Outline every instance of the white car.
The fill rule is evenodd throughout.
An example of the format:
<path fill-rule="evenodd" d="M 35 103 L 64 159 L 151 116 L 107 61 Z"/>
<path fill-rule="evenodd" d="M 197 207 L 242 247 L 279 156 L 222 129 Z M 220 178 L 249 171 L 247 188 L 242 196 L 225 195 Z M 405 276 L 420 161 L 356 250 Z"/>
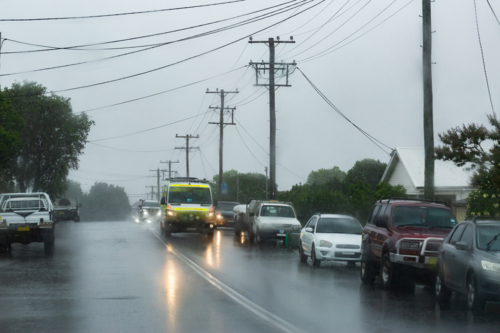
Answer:
<path fill-rule="evenodd" d="M 362 228 L 358 220 L 350 216 L 334 214 L 315 214 L 310 219 L 300 233 L 299 248 L 300 260 L 305 263 L 310 256 L 314 266 L 319 266 L 323 260 L 328 261 L 346 261 L 350 263 L 360 262 L 361 258 L 361 246 Z"/>

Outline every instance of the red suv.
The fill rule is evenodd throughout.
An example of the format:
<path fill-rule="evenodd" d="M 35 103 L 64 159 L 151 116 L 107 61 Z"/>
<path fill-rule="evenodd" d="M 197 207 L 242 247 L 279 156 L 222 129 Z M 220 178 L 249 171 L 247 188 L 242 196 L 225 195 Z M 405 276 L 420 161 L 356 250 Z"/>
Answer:
<path fill-rule="evenodd" d="M 443 202 L 418 199 L 392 198 L 382 198 L 375 205 L 364 228 L 362 238 L 361 279 L 364 284 L 372 284 L 377 275 L 381 274 L 383 289 L 389 289 L 396 285 L 411 282 L 416 278 L 432 284 L 436 273 L 437 258 L 439 246 L 450 231 L 456 224 L 455 216 L 449 207 Z"/>

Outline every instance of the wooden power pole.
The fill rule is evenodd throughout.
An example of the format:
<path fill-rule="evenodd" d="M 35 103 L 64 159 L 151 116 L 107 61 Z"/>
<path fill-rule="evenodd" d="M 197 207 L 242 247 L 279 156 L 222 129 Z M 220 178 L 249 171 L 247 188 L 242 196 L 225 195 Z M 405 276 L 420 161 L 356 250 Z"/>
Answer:
<path fill-rule="evenodd" d="M 186 177 L 189 177 L 189 153 L 191 149 L 199 149 L 199 147 L 190 147 L 189 144 L 189 139 L 195 138 L 199 138 L 199 135 L 195 136 L 189 135 L 184 136 L 180 136 L 176 134 L 176 138 L 185 138 L 186 140 L 186 146 L 184 147 L 175 147 L 175 149 L 187 150 L 186 151 Z"/>
<path fill-rule="evenodd" d="M 433 103 L 432 80 L 432 46 L 431 13 L 431 0 L 422 0 L 423 35 L 423 83 L 424 105 L 423 109 L 424 139 L 425 163 L 424 176 L 424 195 L 426 199 L 434 200 L 434 142 L 433 119 Z"/>
<path fill-rule="evenodd" d="M 270 163 L 269 167 L 270 171 L 270 199 L 276 199 L 276 126 L 275 103 L 275 90 L 280 87 L 292 87 L 288 83 L 288 78 L 290 69 L 296 66 L 295 60 L 293 63 L 275 63 L 275 48 L 276 44 L 285 43 L 296 43 L 291 36 L 289 41 L 280 41 L 278 36 L 276 41 L 274 38 L 269 38 L 268 41 L 253 41 L 251 37 L 249 43 L 263 43 L 268 45 L 270 54 L 269 63 L 262 62 L 258 63 L 250 62 L 250 65 L 254 67 L 256 72 L 256 86 L 264 86 L 268 88 L 269 92 L 270 116 Z M 265 72 L 267 69 L 269 73 L 269 84 L 259 84 L 259 71 Z M 275 84 L 275 75 L 277 71 L 281 71 L 286 77 L 286 84 Z"/>
<path fill-rule="evenodd" d="M 219 156 L 219 170 L 218 193 L 218 201 L 222 200 L 222 194 L 223 172 L 223 133 L 224 125 L 236 125 L 234 122 L 234 112 L 235 108 L 224 108 L 224 98 L 226 94 L 233 93 L 238 93 L 238 90 L 234 91 L 224 91 L 223 89 L 214 91 L 209 91 L 208 88 L 206 93 L 212 93 L 219 94 L 221 99 L 220 114 L 220 122 L 209 122 L 209 124 L 214 124 L 219 125 L 220 129 L 220 133 Z M 232 116 L 231 123 L 225 123 L 223 118 L 225 110 L 230 110 Z M 215 109 L 219 109 L 219 107 L 209 107 Z"/>
<path fill-rule="evenodd" d="M 172 169 L 171 165 L 173 164 L 171 163 L 179 163 L 179 161 L 173 161 L 170 160 L 166 161 L 160 161 L 160 163 L 168 163 L 169 180 L 171 177 Z"/>

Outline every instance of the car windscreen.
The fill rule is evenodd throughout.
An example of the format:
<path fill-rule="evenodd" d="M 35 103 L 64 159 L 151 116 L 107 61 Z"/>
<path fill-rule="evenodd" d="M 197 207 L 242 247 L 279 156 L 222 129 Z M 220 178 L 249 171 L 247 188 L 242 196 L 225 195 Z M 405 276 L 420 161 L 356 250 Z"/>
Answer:
<path fill-rule="evenodd" d="M 239 203 L 218 203 L 217 208 L 217 210 L 222 211 L 233 211 L 233 208 L 237 205 L 239 205 Z"/>
<path fill-rule="evenodd" d="M 144 202 L 143 205 L 144 208 L 149 208 L 147 207 L 154 208 L 159 208 L 161 207 L 159 203 L 157 202 Z"/>
<path fill-rule="evenodd" d="M 316 229 L 316 233 L 335 233 L 358 234 L 362 234 L 362 229 L 359 223 L 356 219 L 352 218 L 320 218 L 317 224 Z"/>
<path fill-rule="evenodd" d="M 169 195 L 168 202 L 174 204 L 212 204 L 210 188 L 206 187 L 182 186 L 171 186 L 169 191 Z"/>
<path fill-rule="evenodd" d="M 424 206 L 396 206 L 393 211 L 391 225 L 396 227 L 409 226 L 414 227 L 437 228 L 445 228 L 450 229 L 454 227 L 456 223 L 455 218 L 449 209 Z"/>
<path fill-rule="evenodd" d="M 489 251 L 500 251 L 500 225 L 477 225 L 477 247 L 482 250 Z"/>
<path fill-rule="evenodd" d="M 293 210 L 290 206 L 282 206 L 266 205 L 261 208 L 261 216 L 277 217 L 294 218 L 295 218 L 295 214 Z"/>

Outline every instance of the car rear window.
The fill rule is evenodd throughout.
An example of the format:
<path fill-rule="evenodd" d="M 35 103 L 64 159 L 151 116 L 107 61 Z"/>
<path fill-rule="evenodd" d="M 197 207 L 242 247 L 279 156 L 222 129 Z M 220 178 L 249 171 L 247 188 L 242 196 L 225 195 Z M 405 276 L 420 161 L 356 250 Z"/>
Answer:
<path fill-rule="evenodd" d="M 261 208 L 261 216 L 286 217 L 284 218 L 295 218 L 295 215 L 293 209 L 289 206 L 276 206 L 266 205 Z"/>
<path fill-rule="evenodd" d="M 453 228 L 456 223 L 455 218 L 450 210 L 442 208 L 423 206 L 396 206 L 393 211 L 391 226 L 431 227 L 432 228 Z"/>
<path fill-rule="evenodd" d="M 336 233 L 357 234 L 362 234 L 362 229 L 359 223 L 356 219 L 350 218 L 322 218 L 318 221 L 316 229 L 316 233 Z"/>

